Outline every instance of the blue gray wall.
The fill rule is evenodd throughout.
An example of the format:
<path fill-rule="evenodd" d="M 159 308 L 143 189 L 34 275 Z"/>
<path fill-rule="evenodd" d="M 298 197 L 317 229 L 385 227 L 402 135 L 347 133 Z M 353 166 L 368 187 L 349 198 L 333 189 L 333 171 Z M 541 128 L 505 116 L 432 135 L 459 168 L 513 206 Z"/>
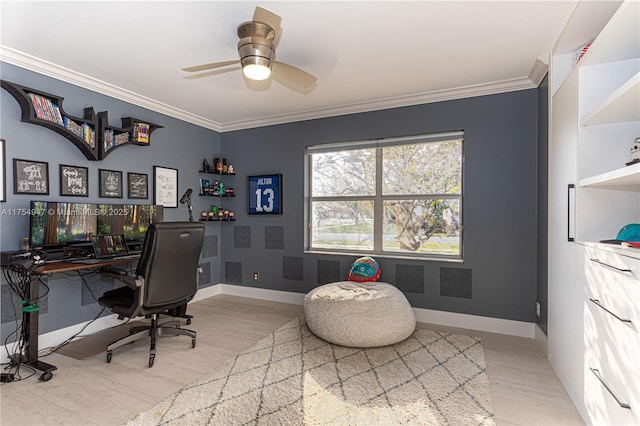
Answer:
<path fill-rule="evenodd" d="M 34 196 L 13 194 L 11 159 L 15 157 L 49 161 L 51 196 L 36 198 L 65 201 L 80 200 L 58 196 L 58 164 L 84 165 L 90 168 L 90 196 L 86 202 L 106 202 L 97 197 L 97 169 L 101 168 L 148 173 L 151 178 L 155 164 L 179 169 L 179 194 L 191 186 L 198 193 L 199 169 L 204 158 L 226 157 L 238 174 L 224 178 L 225 185 L 234 187 L 237 197 L 221 199 L 221 205 L 236 212 L 237 222 L 208 223 L 202 263 L 205 269 L 201 285 L 206 286 L 220 282 L 302 293 L 327 282 L 344 279 L 354 256 L 304 254 L 303 184 L 304 148 L 312 144 L 390 137 L 455 130 L 465 130 L 463 218 L 464 222 L 464 263 L 379 258 L 383 280 L 397 285 L 415 307 L 535 322 L 537 231 L 537 169 L 538 91 L 530 90 L 272 126 L 221 134 L 93 92 L 3 63 L 0 72 L 3 79 L 65 97 L 64 108 L 68 114 L 80 115 L 83 108 L 93 106 L 96 111 L 109 111 L 110 124 L 118 126 L 120 117 L 133 116 L 166 126 L 153 132 L 149 148 L 122 147 L 100 162 L 88 162 L 75 146 L 59 135 L 45 128 L 21 122 L 19 105 L 5 90 L 0 90 L 1 124 L 0 137 L 7 140 L 7 202 L 0 205 L 4 209 L 25 208 Z M 88 289 L 77 275 L 67 276 L 58 274 L 46 279 L 50 292 L 42 302 L 40 329 L 43 333 L 92 319 L 100 311 L 91 294 L 99 295 L 114 284 L 90 276 Z M 284 177 L 284 214 L 280 216 L 247 216 L 246 176 L 264 173 L 282 173 Z M 28 231 L 28 217 L 0 216 L 2 250 L 15 250 Z M 12 306 L 6 285 L 2 285 L 2 339 L 13 329 Z M 194 213 L 209 209 L 214 199 L 193 196 Z M 186 206 L 165 211 L 165 220 L 186 220 Z M 259 282 L 253 282 L 253 272 L 260 272 Z"/>
<path fill-rule="evenodd" d="M 83 108 L 93 106 L 96 112 L 108 111 L 111 125 L 121 127 L 120 117 L 131 116 L 165 126 L 153 132 L 149 147 L 127 146 L 116 149 L 103 161 L 88 161 L 76 146 L 60 135 L 40 126 L 20 122 L 20 108 L 17 101 L 4 90 L 0 90 L 0 138 L 6 139 L 7 202 L 0 204 L 4 212 L 28 208 L 30 199 L 40 199 L 60 201 L 116 203 L 153 203 L 153 165 L 177 168 L 179 172 L 179 195 L 191 186 L 196 193 L 202 160 L 206 157 L 210 162 L 221 153 L 221 134 L 154 112 L 54 79 L 0 62 L 0 75 L 2 79 L 64 97 L 63 109 L 69 114 L 81 117 Z M 55 274 L 44 279 L 49 288 L 49 294 L 42 301 L 39 332 L 43 333 L 93 319 L 100 310 L 91 293 L 98 297 L 106 289 L 113 287 L 113 282 L 101 280 L 95 276 L 84 277 L 90 282 L 91 292 L 77 274 Z M 150 200 L 127 200 L 126 185 L 123 199 L 99 199 L 97 173 L 99 168 L 123 171 L 125 184 L 127 172 L 148 173 L 150 182 Z M 12 161 L 13 157 L 49 162 L 50 196 L 13 195 L 13 174 Z M 89 167 L 89 198 L 59 196 L 59 164 L 65 164 Z M 0 216 L 1 250 L 15 250 L 19 248 L 19 238 L 28 236 L 29 216 L 8 214 Z M 201 286 L 220 283 L 218 248 L 219 224 L 207 224 L 207 249 L 201 260 L 206 272 L 202 275 Z M 15 328 L 13 303 L 9 290 L 3 279 L 1 289 L 2 339 Z M 187 208 L 181 204 L 178 209 L 165 209 L 165 220 L 188 220 Z M 200 197 L 192 197 L 195 212 L 200 210 L 208 204 Z"/>
<path fill-rule="evenodd" d="M 530 90 L 429 104 L 223 133 L 223 152 L 239 173 L 234 178 L 243 195 L 232 201 L 238 222 L 221 228 L 222 278 L 224 282 L 304 293 L 320 284 L 345 278 L 354 256 L 338 256 L 304 253 L 304 150 L 307 145 L 333 142 L 381 138 L 464 129 L 464 182 L 463 209 L 464 231 L 464 263 L 455 263 L 378 258 L 383 280 L 394 284 L 404 291 L 412 306 L 417 307 L 531 322 L 535 322 L 537 211 L 537 90 Z M 246 176 L 264 173 L 283 173 L 284 214 L 280 216 L 247 216 Z M 260 281 L 253 283 L 253 272 L 260 272 Z"/>

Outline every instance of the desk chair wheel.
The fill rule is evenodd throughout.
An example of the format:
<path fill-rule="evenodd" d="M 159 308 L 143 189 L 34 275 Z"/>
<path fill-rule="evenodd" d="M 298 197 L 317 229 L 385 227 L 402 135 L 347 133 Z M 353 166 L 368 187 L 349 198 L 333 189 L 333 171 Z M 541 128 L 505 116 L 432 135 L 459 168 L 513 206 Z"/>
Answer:
<path fill-rule="evenodd" d="M 150 368 L 153 367 L 155 358 L 155 355 L 153 354 L 151 354 L 149 358 L 148 364 Z"/>
<path fill-rule="evenodd" d="M 53 375 L 51 372 L 44 372 L 39 378 L 38 380 L 44 382 L 48 381 L 52 379 Z"/>
<path fill-rule="evenodd" d="M 109 351 L 107 351 L 107 355 L 106 357 L 107 363 L 110 363 L 112 359 L 113 351 L 111 350 Z"/>
<path fill-rule="evenodd" d="M 192 348 L 195 348 L 196 344 L 196 338 L 194 338 L 196 337 L 192 338 L 192 343 L 191 341 L 192 345 Z"/>

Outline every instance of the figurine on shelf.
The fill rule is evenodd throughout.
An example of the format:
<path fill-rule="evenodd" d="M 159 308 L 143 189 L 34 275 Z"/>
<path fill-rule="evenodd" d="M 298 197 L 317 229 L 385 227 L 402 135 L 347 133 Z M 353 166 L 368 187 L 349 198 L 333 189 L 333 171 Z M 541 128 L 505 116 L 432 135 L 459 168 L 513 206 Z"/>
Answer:
<path fill-rule="evenodd" d="M 223 196 L 226 194 L 225 186 L 223 182 L 220 182 L 219 184 L 219 188 L 218 195 Z"/>
<path fill-rule="evenodd" d="M 210 195 L 218 195 L 219 193 L 219 181 L 215 180 L 217 181 L 214 181 L 213 185 L 209 194 Z"/>
<path fill-rule="evenodd" d="M 628 166 L 640 162 L 640 137 L 639 137 L 635 139 L 635 142 L 633 146 L 630 150 L 631 157 L 631 161 L 626 163 L 624 163 Z"/>
<path fill-rule="evenodd" d="M 218 209 L 218 207 L 214 205 L 213 204 L 210 211 L 213 215 L 217 215 Z"/>
<path fill-rule="evenodd" d="M 215 158 L 215 168 L 216 172 L 221 173 L 222 173 L 224 169 L 225 159 L 221 158 Z"/>
<path fill-rule="evenodd" d="M 230 211 L 229 214 L 229 220 L 234 220 L 235 213 L 232 211 Z"/>
<path fill-rule="evenodd" d="M 203 171 L 206 172 L 210 172 L 211 168 L 209 163 L 206 158 L 205 158 L 203 162 Z"/>
<path fill-rule="evenodd" d="M 206 221 L 207 219 L 207 213 L 206 211 L 202 211 L 201 216 L 201 220 Z"/>
<path fill-rule="evenodd" d="M 224 214 L 225 220 L 228 220 L 229 218 L 229 214 L 230 214 L 229 210 L 224 210 Z"/>
<path fill-rule="evenodd" d="M 224 214 L 222 210 L 218 210 L 218 216 L 219 220 L 222 220 Z"/>
<path fill-rule="evenodd" d="M 209 212 L 208 215 L 208 220 L 212 221 L 213 220 L 215 219 L 215 216 L 213 212 Z"/>
<path fill-rule="evenodd" d="M 234 194 L 234 188 L 226 188 L 226 196 L 233 196 Z"/>
<path fill-rule="evenodd" d="M 234 165 L 229 165 L 228 168 L 228 173 L 230 174 L 234 174 L 235 172 L 233 166 Z"/>
<path fill-rule="evenodd" d="M 223 167 L 223 173 L 226 173 L 224 174 L 228 173 L 228 166 L 225 164 Z"/>

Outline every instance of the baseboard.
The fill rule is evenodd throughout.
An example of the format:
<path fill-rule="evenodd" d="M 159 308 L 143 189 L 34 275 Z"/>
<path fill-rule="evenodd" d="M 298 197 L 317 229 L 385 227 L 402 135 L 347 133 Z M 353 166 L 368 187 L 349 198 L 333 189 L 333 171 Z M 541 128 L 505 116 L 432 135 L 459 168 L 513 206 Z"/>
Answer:
<path fill-rule="evenodd" d="M 539 342 L 544 341 L 544 351 L 546 355 L 546 337 L 537 324 L 503 319 L 417 308 L 413 308 L 417 321 L 427 323 L 516 336 L 530 338 L 534 338 Z M 306 294 L 220 283 L 199 290 L 194 298 L 190 303 L 192 303 L 222 294 L 300 305 L 304 303 L 304 295 Z M 81 330 L 89 322 L 86 322 L 39 335 L 39 348 L 46 348 L 56 346 Z M 84 330 L 83 334 L 94 333 L 120 324 L 125 321 L 118 320 L 115 314 L 97 319 Z M 4 363 L 8 362 L 5 350 L 0 355 L 0 362 Z"/>
<path fill-rule="evenodd" d="M 448 312 L 418 308 L 413 308 L 417 321 L 427 323 L 468 329 L 529 338 L 535 338 L 535 324 L 519 321 Z M 293 304 L 303 305 L 305 294 L 226 284 L 218 284 L 221 294 L 225 294 Z"/>
<path fill-rule="evenodd" d="M 546 357 L 548 357 L 548 338 L 547 336 L 539 325 L 540 324 L 536 324 L 535 327 L 535 337 L 534 337 L 538 345 Z"/>

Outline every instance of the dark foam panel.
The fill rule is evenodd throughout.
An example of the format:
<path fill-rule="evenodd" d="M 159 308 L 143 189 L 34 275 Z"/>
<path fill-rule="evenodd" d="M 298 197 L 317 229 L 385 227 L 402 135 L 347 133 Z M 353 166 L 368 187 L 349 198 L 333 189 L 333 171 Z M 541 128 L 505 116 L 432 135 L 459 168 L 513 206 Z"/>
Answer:
<path fill-rule="evenodd" d="M 204 237 L 204 242 L 202 254 L 202 258 L 214 257 L 218 256 L 218 235 L 209 235 Z"/>
<path fill-rule="evenodd" d="M 234 248 L 251 248 L 251 226 L 234 226 Z"/>
<path fill-rule="evenodd" d="M 297 257 L 283 256 L 283 279 L 289 279 L 294 280 L 303 281 L 304 277 L 303 264 L 303 257 Z"/>
<path fill-rule="evenodd" d="M 211 262 L 204 262 L 199 265 L 201 267 L 202 271 L 202 272 L 199 276 L 199 288 L 201 287 L 205 287 L 211 285 Z"/>
<path fill-rule="evenodd" d="M 440 295 L 444 296 L 464 298 L 472 298 L 472 269 L 456 268 L 452 268 L 440 267 Z"/>
<path fill-rule="evenodd" d="M 346 280 L 346 276 L 343 280 L 340 273 L 340 261 L 324 260 L 317 260 L 317 270 L 318 284 L 320 285 L 329 283 L 333 282 Z"/>
<path fill-rule="evenodd" d="M 97 298 L 101 297 L 104 293 L 122 285 L 122 283 L 112 278 L 97 275 L 88 283 L 89 289 L 85 285 L 81 285 L 81 305 L 84 306 L 98 303 Z"/>
<path fill-rule="evenodd" d="M 397 288 L 404 292 L 418 293 L 423 294 L 424 292 L 424 267 L 421 265 L 400 265 L 396 265 L 396 283 Z"/>
<path fill-rule="evenodd" d="M 284 226 L 265 226 L 265 249 L 284 249 Z"/>
<path fill-rule="evenodd" d="M 225 283 L 237 283 L 242 284 L 242 262 L 225 262 Z"/>

